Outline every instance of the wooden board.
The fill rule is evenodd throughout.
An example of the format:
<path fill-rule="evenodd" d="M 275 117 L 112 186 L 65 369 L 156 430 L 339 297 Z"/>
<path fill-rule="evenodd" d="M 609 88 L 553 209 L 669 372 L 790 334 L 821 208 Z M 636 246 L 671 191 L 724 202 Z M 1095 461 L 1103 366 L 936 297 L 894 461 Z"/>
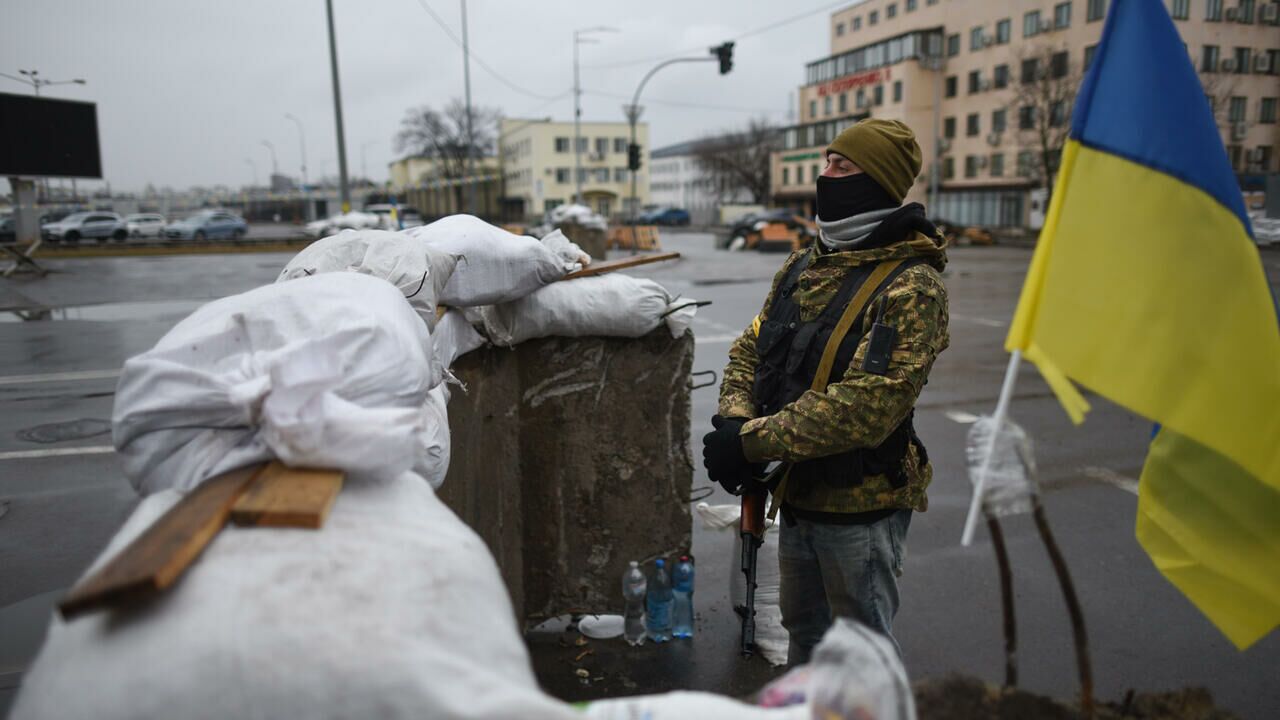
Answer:
<path fill-rule="evenodd" d="M 632 267 L 680 258 L 680 252 L 670 252 L 650 255 L 639 255 L 627 258 L 595 262 L 583 269 L 566 275 L 562 280 L 567 280 L 598 275 Z"/>
<path fill-rule="evenodd" d="M 241 495 L 231 510 L 231 520 L 238 525 L 266 527 L 292 527 L 317 529 L 322 526 L 343 484 L 344 475 L 341 471 L 314 469 L 291 468 L 274 460 L 258 475 L 245 493 Z"/>
<path fill-rule="evenodd" d="M 93 610 L 117 605 L 154 594 L 172 585 L 192 563 L 226 522 L 232 506 L 249 485 L 263 465 L 258 464 L 227 473 L 203 483 L 177 503 L 98 571 L 75 586 L 59 604 L 59 611 L 65 620 Z"/>

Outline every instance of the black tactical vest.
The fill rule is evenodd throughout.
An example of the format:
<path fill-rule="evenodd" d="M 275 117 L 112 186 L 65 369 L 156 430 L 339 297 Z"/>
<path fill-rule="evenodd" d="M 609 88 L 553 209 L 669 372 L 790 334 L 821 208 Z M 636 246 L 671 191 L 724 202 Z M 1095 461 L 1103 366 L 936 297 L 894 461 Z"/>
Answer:
<path fill-rule="evenodd" d="M 852 269 L 834 298 L 813 321 L 801 321 L 801 308 L 792 298 L 803 271 L 809 264 L 815 251 L 811 249 L 793 264 L 780 284 L 757 337 L 756 348 L 758 359 L 753 388 L 757 417 L 772 415 L 796 400 L 811 387 L 828 341 L 847 305 L 875 269 L 877 263 L 869 263 Z M 914 433 L 911 412 L 880 446 L 796 463 L 791 466 L 789 483 L 805 484 L 820 482 L 836 488 L 855 488 L 867 477 L 884 474 L 895 489 L 904 486 L 908 479 L 903 464 L 909 442 L 916 442 L 922 462 L 926 462 L 923 447 Z M 828 382 L 838 382 L 844 375 L 861 341 L 865 312 L 879 295 L 906 269 L 923 262 L 924 258 L 913 258 L 904 262 L 883 280 L 840 344 Z"/>

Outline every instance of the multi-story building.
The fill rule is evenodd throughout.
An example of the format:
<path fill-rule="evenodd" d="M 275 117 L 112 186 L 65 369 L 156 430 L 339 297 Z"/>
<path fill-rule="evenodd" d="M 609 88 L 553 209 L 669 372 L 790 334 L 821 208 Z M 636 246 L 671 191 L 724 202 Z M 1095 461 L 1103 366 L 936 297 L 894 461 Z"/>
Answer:
<path fill-rule="evenodd" d="M 741 189 L 724 193 L 718 191 L 713 180 L 707 177 L 698 164 L 695 148 L 701 141 L 690 141 L 653 150 L 651 154 L 650 187 L 651 202 L 656 205 L 682 208 L 688 211 L 694 224 L 703 225 L 719 222 L 718 208 L 723 204 L 745 204 L 753 202 L 750 194 Z"/>
<path fill-rule="evenodd" d="M 774 153 L 771 179 L 774 201 L 808 214 L 814 212 L 815 179 L 823 167 L 825 146 L 845 127 L 866 117 L 899 119 L 915 130 L 923 152 L 923 171 L 907 200 L 928 202 L 930 215 L 957 223 L 996 226 L 1023 226 L 1044 210 L 1034 204 L 1054 172 L 1057 154 L 1043 136 L 1054 138 L 1059 148 L 1070 118 L 1072 92 L 1092 60 L 1104 23 L 1108 0 L 866 0 L 834 12 L 830 17 L 829 56 L 809 63 L 798 94 L 800 123 L 785 130 L 783 150 Z M 1232 164 L 1241 176 L 1276 173 L 1280 131 L 1277 121 L 1280 67 L 1280 3 L 1249 0 L 1165 0 L 1213 105 Z"/>
<path fill-rule="evenodd" d="M 631 175 L 628 166 L 629 125 L 624 122 L 585 122 L 580 124 L 578 158 L 573 149 L 574 127 L 573 122 L 553 122 L 548 119 L 504 119 L 500 126 L 500 159 L 505 188 L 502 199 L 504 216 L 534 218 L 561 204 L 572 202 L 577 188 L 574 178 L 575 164 L 581 181 L 583 203 L 606 217 L 630 213 Z M 649 202 L 648 161 L 648 124 L 637 124 L 637 143 L 642 147 L 641 168 L 636 174 L 637 205 L 642 206 Z"/>

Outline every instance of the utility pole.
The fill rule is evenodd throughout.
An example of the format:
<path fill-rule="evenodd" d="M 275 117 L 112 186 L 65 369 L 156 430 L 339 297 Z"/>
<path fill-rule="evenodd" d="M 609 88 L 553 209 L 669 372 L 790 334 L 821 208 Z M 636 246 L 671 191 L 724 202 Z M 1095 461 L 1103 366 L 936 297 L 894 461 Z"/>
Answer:
<path fill-rule="evenodd" d="M 305 137 L 303 125 L 300 119 L 289 113 L 285 113 L 285 117 L 295 123 L 299 132 L 300 150 L 300 171 L 301 185 L 305 188 L 307 184 L 306 165 L 306 154 Z"/>
<path fill-rule="evenodd" d="M 264 139 L 260 143 L 269 150 L 272 162 L 272 176 L 278 175 L 278 165 L 275 150 L 273 144 L 269 141 Z"/>
<path fill-rule="evenodd" d="M 468 213 L 472 215 L 478 215 L 476 205 L 475 170 L 474 165 L 475 147 L 473 129 L 473 112 L 472 107 L 469 74 L 469 58 L 466 10 L 466 0 L 461 0 L 461 22 L 464 58 L 464 84 L 467 144 L 467 195 Z"/>
<path fill-rule="evenodd" d="M 583 43 L 595 43 L 595 40 L 582 37 L 588 33 L 601 32 L 619 32 L 616 28 L 599 26 L 590 28 L 575 30 L 573 34 L 574 42 L 573 52 L 574 72 L 574 129 L 573 150 L 575 159 L 574 176 L 575 187 L 574 204 L 582 204 L 582 189 L 583 181 L 581 163 L 581 144 L 580 121 L 581 114 L 580 99 L 581 93 L 579 67 L 579 55 L 578 46 Z"/>
<path fill-rule="evenodd" d="M 341 203 L 343 213 L 350 212 L 351 204 L 351 197 L 347 169 L 338 66 L 332 0 L 326 0 L 326 5 L 331 62 L 331 70 L 334 98 L 338 153 L 340 191 Z"/>

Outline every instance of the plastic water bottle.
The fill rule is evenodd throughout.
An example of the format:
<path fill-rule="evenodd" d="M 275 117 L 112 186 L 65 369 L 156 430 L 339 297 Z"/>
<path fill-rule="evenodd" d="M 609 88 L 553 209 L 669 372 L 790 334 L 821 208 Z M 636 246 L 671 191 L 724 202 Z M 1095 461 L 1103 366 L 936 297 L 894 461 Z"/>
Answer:
<path fill-rule="evenodd" d="M 671 640 L 671 632 L 673 597 L 670 580 L 663 560 L 658 558 L 655 562 L 655 569 L 652 577 L 648 584 L 646 598 L 646 626 L 649 639 L 655 642 L 665 642 Z"/>
<path fill-rule="evenodd" d="M 624 637 L 629 644 L 635 646 L 644 642 L 646 632 L 645 621 L 645 610 L 647 582 L 636 561 L 631 561 L 628 569 L 622 579 L 622 587 L 625 605 L 624 616 Z"/>
<path fill-rule="evenodd" d="M 672 635 L 678 638 L 691 638 L 693 634 L 693 611 L 692 598 L 694 586 L 694 567 L 688 556 L 682 556 L 674 569 L 673 579 L 674 613 Z"/>

